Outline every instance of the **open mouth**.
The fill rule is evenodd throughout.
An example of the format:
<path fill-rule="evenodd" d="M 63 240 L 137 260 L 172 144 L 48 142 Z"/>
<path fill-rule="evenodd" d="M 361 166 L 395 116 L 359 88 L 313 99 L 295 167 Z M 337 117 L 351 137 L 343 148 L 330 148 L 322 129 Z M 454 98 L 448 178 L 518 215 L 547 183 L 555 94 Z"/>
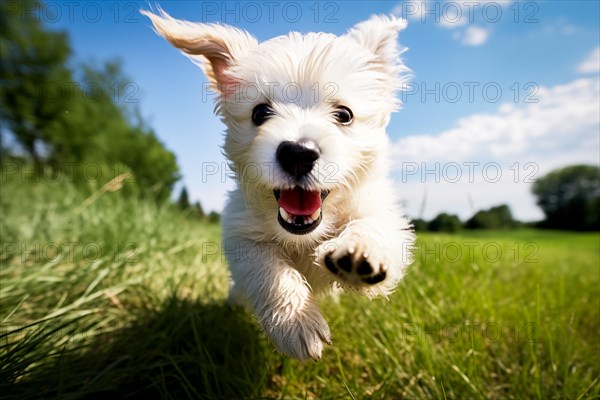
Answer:
<path fill-rule="evenodd" d="M 308 234 L 318 227 L 322 220 L 322 203 L 329 193 L 325 191 L 310 191 L 297 187 L 291 189 L 274 190 L 274 195 L 279 205 L 278 218 L 279 224 L 288 232 L 299 235 Z"/>

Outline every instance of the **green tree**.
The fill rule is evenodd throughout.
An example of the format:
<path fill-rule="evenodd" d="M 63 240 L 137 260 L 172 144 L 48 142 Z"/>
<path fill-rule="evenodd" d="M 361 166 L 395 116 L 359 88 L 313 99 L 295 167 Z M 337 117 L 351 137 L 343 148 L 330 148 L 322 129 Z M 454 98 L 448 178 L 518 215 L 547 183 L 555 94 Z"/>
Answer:
<path fill-rule="evenodd" d="M 45 30 L 36 14 L 29 11 L 42 9 L 42 3 L 36 0 L 19 2 L 13 1 L 4 3 L 0 17 L 0 72 L 1 96 L 0 119 L 2 123 L 2 135 L 11 132 L 17 142 L 33 160 L 37 170 L 43 164 L 50 164 L 58 168 L 75 165 L 86 169 L 86 164 L 93 163 L 100 171 L 110 171 L 124 167 L 133 174 L 139 190 L 129 191 L 161 200 L 169 199 L 174 183 L 179 179 L 179 171 L 174 153 L 167 150 L 141 118 L 135 95 L 138 89 L 135 83 L 125 76 L 118 62 L 110 62 L 99 67 L 82 65 L 77 74 L 65 66 L 70 54 L 67 34 Z M 114 173 L 103 175 L 103 181 L 112 180 Z M 6 142 L 3 135 L 2 146 Z"/>
<path fill-rule="evenodd" d="M 428 227 L 428 225 L 426 221 L 422 219 L 413 219 L 411 222 L 415 231 L 418 232 L 420 232 L 427 231 Z"/>
<path fill-rule="evenodd" d="M 211 211 L 208 217 L 209 222 L 212 223 L 219 223 L 220 219 L 220 214 L 215 211 Z"/>
<path fill-rule="evenodd" d="M 199 218 L 204 218 L 205 216 L 204 211 L 199 201 L 196 201 L 195 205 L 194 203 L 194 208 Z"/>
<path fill-rule="evenodd" d="M 184 186 L 180 193 L 180 195 L 177 202 L 178 205 L 181 210 L 187 210 L 191 207 L 190 206 L 189 198 L 187 190 Z"/>
<path fill-rule="evenodd" d="M 465 228 L 470 229 L 510 229 L 516 227 L 516 222 L 513 218 L 510 209 L 507 205 L 501 205 L 499 206 L 493 207 L 487 210 L 482 210 L 473 215 L 470 219 L 465 222 Z"/>
<path fill-rule="evenodd" d="M 173 185 L 180 178 L 175 155 L 166 149 L 156 136 L 153 130 L 147 126 L 139 115 L 136 103 L 122 103 L 126 97 L 122 90 L 135 84 L 123 74 L 120 63 L 112 61 L 103 65 L 101 69 L 84 65 L 79 87 L 89 90 L 87 94 L 80 89 L 71 105 L 71 112 L 60 118 L 50 127 L 53 150 L 52 157 L 58 160 L 72 160 L 78 163 L 83 163 L 92 160 L 113 164 L 120 163 L 129 167 L 134 174 L 137 185 L 142 188 L 141 193 L 165 201 L 170 195 Z"/>
<path fill-rule="evenodd" d="M 428 223 L 428 231 L 445 232 L 455 232 L 459 231 L 462 227 L 460 220 L 456 215 L 452 215 L 445 213 L 441 213 Z"/>
<path fill-rule="evenodd" d="M 6 128 L 14 134 L 17 141 L 30 156 L 36 165 L 40 164 L 45 151 L 44 145 L 48 143 L 47 126 L 66 112 L 69 99 L 69 83 L 73 80 L 71 72 L 65 65 L 70 55 L 70 49 L 66 33 L 48 31 L 44 29 L 39 19 L 28 10 L 40 10 L 42 5 L 38 0 L 10 1 L 3 4 L 0 19 L 0 118 Z"/>
<path fill-rule="evenodd" d="M 537 198 L 537 203 L 542 209 L 546 218 L 540 226 L 555 229 L 582 230 L 600 230 L 600 167 L 588 165 L 575 165 L 552 171 L 535 182 L 532 188 L 532 192 Z"/>

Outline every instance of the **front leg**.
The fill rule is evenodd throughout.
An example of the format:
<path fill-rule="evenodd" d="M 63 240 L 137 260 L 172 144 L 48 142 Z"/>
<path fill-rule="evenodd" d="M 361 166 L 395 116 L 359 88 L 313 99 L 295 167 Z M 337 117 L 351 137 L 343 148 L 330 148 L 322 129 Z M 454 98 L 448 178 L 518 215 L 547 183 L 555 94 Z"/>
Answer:
<path fill-rule="evenodd" d="M 330 330 L 313 298 L 311 290 L 303 275 L 289 264 L 282 255 L 278 247 L 231 239 L 225 241 L 226 254 L 228 259 L 234 283 L 229 298 L 238 300 L 242 299 L 253 310 L 260 324 L 277 349 L 279 351 L 291 357 L 302 360 L 310 359 L 320 359 L 324 343 L 330 344 Z"/>
<path fill-rule="evenodd" d="M 346 225 L 339 236 L 324 243 L 319 249 L 318 257 L 320 265 L 328 269 L 335 277 L 340 286 L 359 291 L 370 297 L 390 294 L 402 278 L 408 265 L 412 259 L 412 248 L 415 239 L 414 234 L 407 220 L 403 218 L 394 218 L 389 216 L 385 218 L 374 216 L 357 219 Z"/>

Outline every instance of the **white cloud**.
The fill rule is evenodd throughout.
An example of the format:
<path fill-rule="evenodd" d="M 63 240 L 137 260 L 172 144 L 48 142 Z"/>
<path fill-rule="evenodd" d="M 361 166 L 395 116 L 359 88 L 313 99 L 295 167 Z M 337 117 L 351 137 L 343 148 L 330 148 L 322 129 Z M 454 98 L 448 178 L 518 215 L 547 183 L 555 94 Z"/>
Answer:
<path fill-rule="evenodd" d="M 600 71 L 600 45 L 598 47 L 591 51 L 587 56 L 577 67 L 577 71 L 581 73 L 594 73 L 598 74 Z"/>
<path fill-rule="evenodd" d="M 580 30 L 577 26 L 573 24 L 567 19 L 563 17 L 558 17 L 560 18 L 548 20 L 546 19 L 541 20 L 537 29 L 531 30 L 528 34 L 531 39 L 539 39 L 541 38 L 547 40 L 551 37 L 556 36 L 565 36 L 574 34 Z"/>
<path fill-rule="evenodd" d="M 436 135 L 410 136 L 399 140 L 395 146 L 395 154 L 402 159 L 420 160 L 424 157 L 429 160 L 452 160 L 457 157 L 464 158 L 483 156 L 498 158 L 508 154 L 525 154 L 529 151 L 540 148 L 562 150 L 565 144 L 575 142 L 573 135 L 578 135 L 600 125 L 599 111 L 597 106 L 600 99 L 600 83 L 598 79 L 587 78 L 577 80 L 566 84 L 549 87 L 539 87 L 537 93 L 530 98 L 532 102 L 521 106 L 511 103 L 501 104 L 495 113 L 483 114 L 475 114 L 458 120 L 457 126 Z"/>
<path fill-rule="evenodd" d="M 396 15 L 404 18 L 423 23 L 433 23 L 438 27 L 455 30 L 452 35 L 452 38 L 467 46 L 478 46 L 484 44 L 488 39 L 492 30 L 479 26 L 471 25 L 479 19 L 474 17 L 482 13 L 480 8 L 476 14 L 474 7 L 475 3 L 445 2 L 426 0 L 409 0 L 398 3 L 391 12 Z M 475 4 L 483 8 L 492 3 L 498 7 L 502 7 L 510 3 L 502 0 L 499 1 L 484 0 Z"/>
<path fill-rule="evenodd" d="M 476 209 L 508 202 L 517 217 L 524 219 L 534 219 L 542 217 L 530 192 L 532 180 L 555 168 L 576 163 L 599 164 L 600 140 L 600 80 L 587 78 L 551 87 L 540 87 L 535 97 L 539 102 L 519 105 L 509 103 L 501 104 L 494 113 L 476 114 L 458 120 L 455 127 L 439 133 L 405 137 L 398 140 L 393 147 L 394 160 L 400 160 L 396 166 L 396 177 L 400 176 L 401 195 L 407 202 L 407 210 L 410 215 L 417 216 L 424 190 L 429 191 L 425 217 L 430 218 L 440 212 L 445 211 L 456 213 L 466 219 L 472 212 L 466 194 L 471 196 Z M 462 176 L 455 182 L 457 169 Z M 496 180 L 496 170 L 501 172 L 502 176 Z"/>
<path fill-rule="evenodd" d="M 490 30 L 477 26 L 469 26 L 464 32 L 462 36 L 461 42 L 466 45 L 471 46 L 479 46 L 485 43 L 488 39 L 490 35 Z"/>
<path fill-rule="evenodd" d="M 440 19 L 439 26 L 443 28 L 454 29 L 462 27 L 468 23 L 468 16 L 464 15 L 456 16 L 458 15 L 449 16 Z"/>

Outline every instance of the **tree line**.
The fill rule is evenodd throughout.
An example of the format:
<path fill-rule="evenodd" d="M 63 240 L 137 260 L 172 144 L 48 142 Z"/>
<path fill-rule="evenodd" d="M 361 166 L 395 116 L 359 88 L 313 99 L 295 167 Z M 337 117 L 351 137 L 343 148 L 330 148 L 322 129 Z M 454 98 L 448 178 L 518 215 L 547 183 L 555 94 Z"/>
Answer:
<path fill-rule="evenodd" d="M 176 203 L 179 209 L 185 213 L 189 217 L 196 219 L 207 221 L 211 223 L 218 223 L 220 220 L 220 214 L 212 210 L 209 214 L 205 214 L 205 213 L 199 201 L 192 204 L 189 199 L 188 191 L 187 191 L 186 187 L 182 187 L 181 191 Z"/>
<path fill-rule="evenodd" d="M 462 229 L 512 229 L 523 226 L 528 226 L 540 228 L 585 231 L 600 231 L 600 167 L 589 165 L 575 165 L 552 171 L 546 175 L 536 180 L 532 187 L 532 192 L 537 199 L 537 203 L 544 213 L 545 217 L 542 221 L 524 223 L 514 219 L 510 209 L 507 205 L 499 205 L 486 210 L 480 210 L 463 223 L 458 216 L 442 212 L 430 221 L 419 219 L 413 221 L 416 231 L 456 232 Z"/>

